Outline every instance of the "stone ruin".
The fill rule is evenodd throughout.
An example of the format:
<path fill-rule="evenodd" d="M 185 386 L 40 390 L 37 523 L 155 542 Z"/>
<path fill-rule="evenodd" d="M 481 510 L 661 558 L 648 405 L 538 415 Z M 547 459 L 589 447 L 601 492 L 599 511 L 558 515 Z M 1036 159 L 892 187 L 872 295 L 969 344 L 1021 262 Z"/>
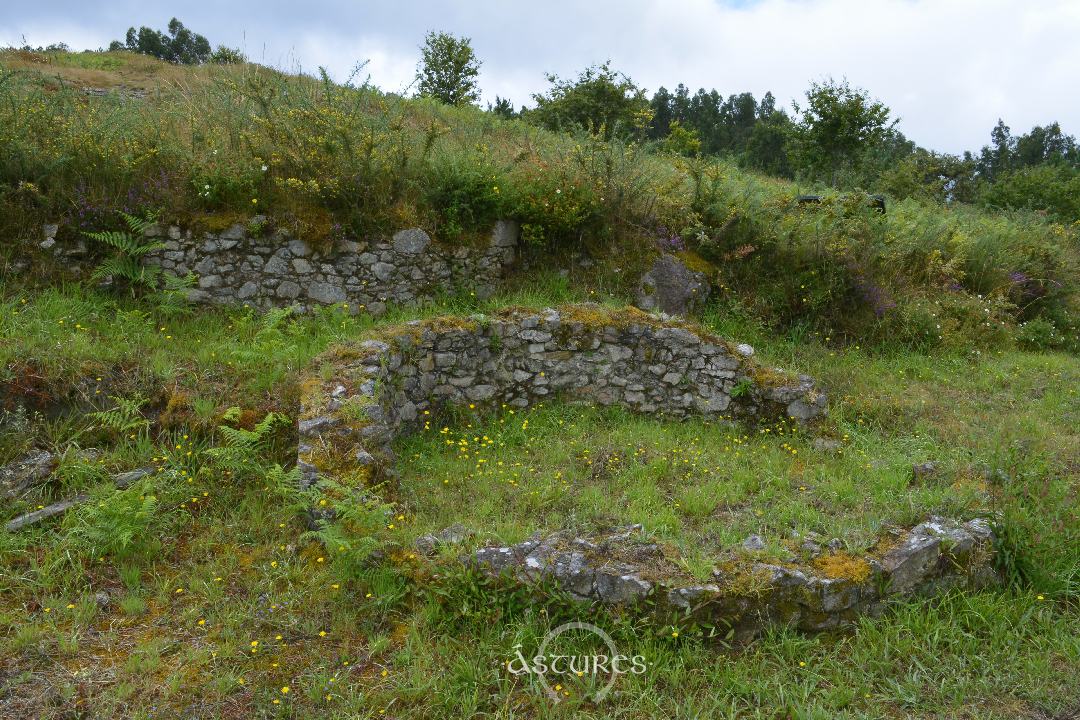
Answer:
<path fill-rule="evenodd" d="M 717 420 L 812 422 L 826 408 L 826 399 L 810 378 L 789 376 L 754 362 L 750 346 L 734 345 L 683 322 L 665 322 L 633 308 L 614 310 L 592 304 L 539 310 L 509 309 L 492 316 L 434 318 L 385 329 L 372 338 L 328 350 L 313 363 L 302 384 L 298 462 L 306 488 L 327 476 L 363 492 L 373 483 L 395 480 L 392 440 L 451 406 L 522 408 L 548 398 L 622 407 L 677 419 L 695 416 Z M 625 606 L 650 599 L 653 611 L 692 617 L 727 628 L 735 639 L 749 639 L 770 622 L 789 623 L 808 631 L 843 627 L 862 614 L 878 614 L 888 598 L 958 586 L 976 587 L 991 583 L 992 532 L 983 520 L 960 524 L 935 518 L 908 531 L 899 530 L 881 540 L 867 557 L 853 557 L 834 548 L 827 553 L 809 540 L 779 565 L 743 559 L 723 565 L 708 582 L 694 581 L 635 525 L 581 538 L 565 531 L 535 536 L 517 545 L 483 547 L 461 559 L 493 575 L 507 575 L 524 582 L 550 579 L 576 599 Z M 419 551 L 432 555 L 444 546 L 456 552 L 471 532 L 456 526 L 417 540 Z"/>
<path fill-rule="evenodd" d="M 476 245 L 446 245 L 434 242 L 422 228 L 404 229 L 387 238 L 374 238 L 362 241 L 340 240 L 331 248 L 316 248 L 282 230 L 260 231 L 264 219 L 256 218 L 248 224 L 237 223 L 220 232 L 197 232 L 177 226 L 152 225 L 143 232 L 148 240 L 160 243 L 162 248 L 149 252 L 142 261 L 182 277 L 193 272 L 197 285 L 187 293 L 191 302 L 224 305 L 247 304 L 258 308 L 293 307 L 303 311 L 322 305 L 344 304 L 355 312 L 382 315 L 390 304 L 408 306 L 439 295 L 468 290 L 480 297 L 488 297 L 516 258 L 520 226 L 512 220 L 498 220 L 486 241 Z M 88 241 L 58 242 L 58 225 L 45 225 L 40 248 L 52 254 L 66 268 L 78 274 L 88 272 L 91 253 Z"/>
<path fill-rule="evenodd" d="M 676 419 L 694 415 L 710 419 L 739 418 L 761 421 L 788 418 L 806 422 L 824 411 L 827 399 L 807 376 L 792 378 L 775 369 L 762 368 L 751 357 L 753 348 L 733 345 L 681 323 L 665 323 L 635 308 L 616 310 L 590 304 L 535 311 L 512 308 L 491 316 L 441 317 L 385 329 L 372 339 L 332 348 L 313 362 L 302 385 L 299 462 L 309 485 L 323 469 L 361 463 L 383 471 L 392 468 L 392 439 L 416 426 L 423 411 L 438 411 L 452 405 L 525 407 L 552 396 L 599 405 L 620 405 L 634 411 L 659 414 Z"/>

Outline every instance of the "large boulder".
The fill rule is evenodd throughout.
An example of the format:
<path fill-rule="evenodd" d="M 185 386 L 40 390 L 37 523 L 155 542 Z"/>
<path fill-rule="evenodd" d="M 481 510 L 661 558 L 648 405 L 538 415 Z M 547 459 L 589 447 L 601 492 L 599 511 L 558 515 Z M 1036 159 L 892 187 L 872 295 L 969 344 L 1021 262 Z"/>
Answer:
<path fill-rule="evenodd" d="M 708 298 L 710 291 L 710 284 L 705 274 L 691 269 L 674 255 L 665 254 L 656 260 L 651 269 L 641 277 L 636 294 L 636 305 L 643 310 L 658 311 L 672 315 L 686 315 L 702 305 Z"/>

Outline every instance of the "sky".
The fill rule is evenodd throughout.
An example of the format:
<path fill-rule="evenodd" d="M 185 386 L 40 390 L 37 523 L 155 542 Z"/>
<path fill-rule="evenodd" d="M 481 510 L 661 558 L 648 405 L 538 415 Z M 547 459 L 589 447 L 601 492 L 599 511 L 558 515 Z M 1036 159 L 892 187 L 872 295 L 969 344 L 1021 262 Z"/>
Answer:
<path fill-rule="evenodd" d="M 123 37 L 129 25 L 163 28 L 175 13 L 188 28 L 207 36 L 211 43 L 241 48 L 252 60 L 284 69 L 311 72 L 325 66 L 335 79 L 346 79 L 358 62 L 369 61 L 362 74 L 384 90 L 400 92 L 410 89 L 425 32 L 436 30 L 470 38 L 482 65 L 479 81 L 485 103 L 500 95 L 520 106 L 547 88 L 546 72 L 572 79 L 585 67 L 607 61 L 652 94 L 659 86 L 716 89 L 723 94 L 772 91 L 781 107 L 801 98 L 811 82 L 831 77 L 864 88 L 891 108 L 903 133 L 922 146 L 953 154 L 983 146 L 999 117 L 1017 134 L 1057 120 L 1068 134 L 1080 135 L 1080 0 L 551 0 L 522 2 L 517 0 L 238 0 L 198 1 L 0 0 L 0 46 L 65 42 L 73 49 L 98 48 Z"/>

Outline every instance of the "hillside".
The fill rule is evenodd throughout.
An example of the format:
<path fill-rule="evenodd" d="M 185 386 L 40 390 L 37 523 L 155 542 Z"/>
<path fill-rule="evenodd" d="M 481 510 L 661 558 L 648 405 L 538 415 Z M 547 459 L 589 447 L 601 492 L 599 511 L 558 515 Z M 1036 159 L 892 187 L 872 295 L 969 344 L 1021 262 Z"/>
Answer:
<path fill-rule="evenodd" d="M 1080 708 L 1080 525 L 1076 507 L 1080 476 L 1080 229 L 1039 216 L 887 197 L 883 214 L 872 196 L 756 175 L 724 160 L 669 155 L 660 146 L 548 131 L 471 107 L 455 108 L 251 65 L 180 67 L 125 52 L 77 53 L 0 50 L 0 521 L 0 714 L 6 717 L 874 717 L 1069 718 Z M 556 704 L 536 679 L 506 669 L 569 620 L 599 625 L 621 652 L 646 659 L 647 673 L 620 675 L 611 696 L 596 699 L 603 682 L 589 673 L 561 677 Z M 505 558 L 540 547 L 579 555 L 589 587 L 567 586 L 561 573 L 489 572 L 476 558 Z M 685 319 L 632 308 L 666 261 L 694 283 Z M 594 636 L 567 650 L 607 652 Z"/>

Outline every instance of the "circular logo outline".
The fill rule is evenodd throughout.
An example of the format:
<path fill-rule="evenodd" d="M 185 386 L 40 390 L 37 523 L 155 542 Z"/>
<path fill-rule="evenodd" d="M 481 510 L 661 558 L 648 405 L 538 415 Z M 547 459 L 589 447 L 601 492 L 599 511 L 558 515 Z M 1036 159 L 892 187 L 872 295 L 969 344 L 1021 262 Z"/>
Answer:
<path fill-rule="evenodd" d="M 611 653 L 610 658 L 614 658 L 618 655 L 618 651 L 612 638 L 601 628 L 593 624 L 579 621 L 565 623 L 548 632 L 537 651 L 538 656 L 546 657 L 546 649 L 549 643 L 568 630 L 578 629 L 590 631 L 602 639 Z M 609 680 L 605 686 L 594 695 L 595 702 L 601 702 L 612 688 L 618 677 L 618 673 L 611 671 Z M 556 703 L 561 702 L 562 698 L 558 693 L 550 687 L 544 674 L 539 674 L 539 681 L 550 698 Z"/>

